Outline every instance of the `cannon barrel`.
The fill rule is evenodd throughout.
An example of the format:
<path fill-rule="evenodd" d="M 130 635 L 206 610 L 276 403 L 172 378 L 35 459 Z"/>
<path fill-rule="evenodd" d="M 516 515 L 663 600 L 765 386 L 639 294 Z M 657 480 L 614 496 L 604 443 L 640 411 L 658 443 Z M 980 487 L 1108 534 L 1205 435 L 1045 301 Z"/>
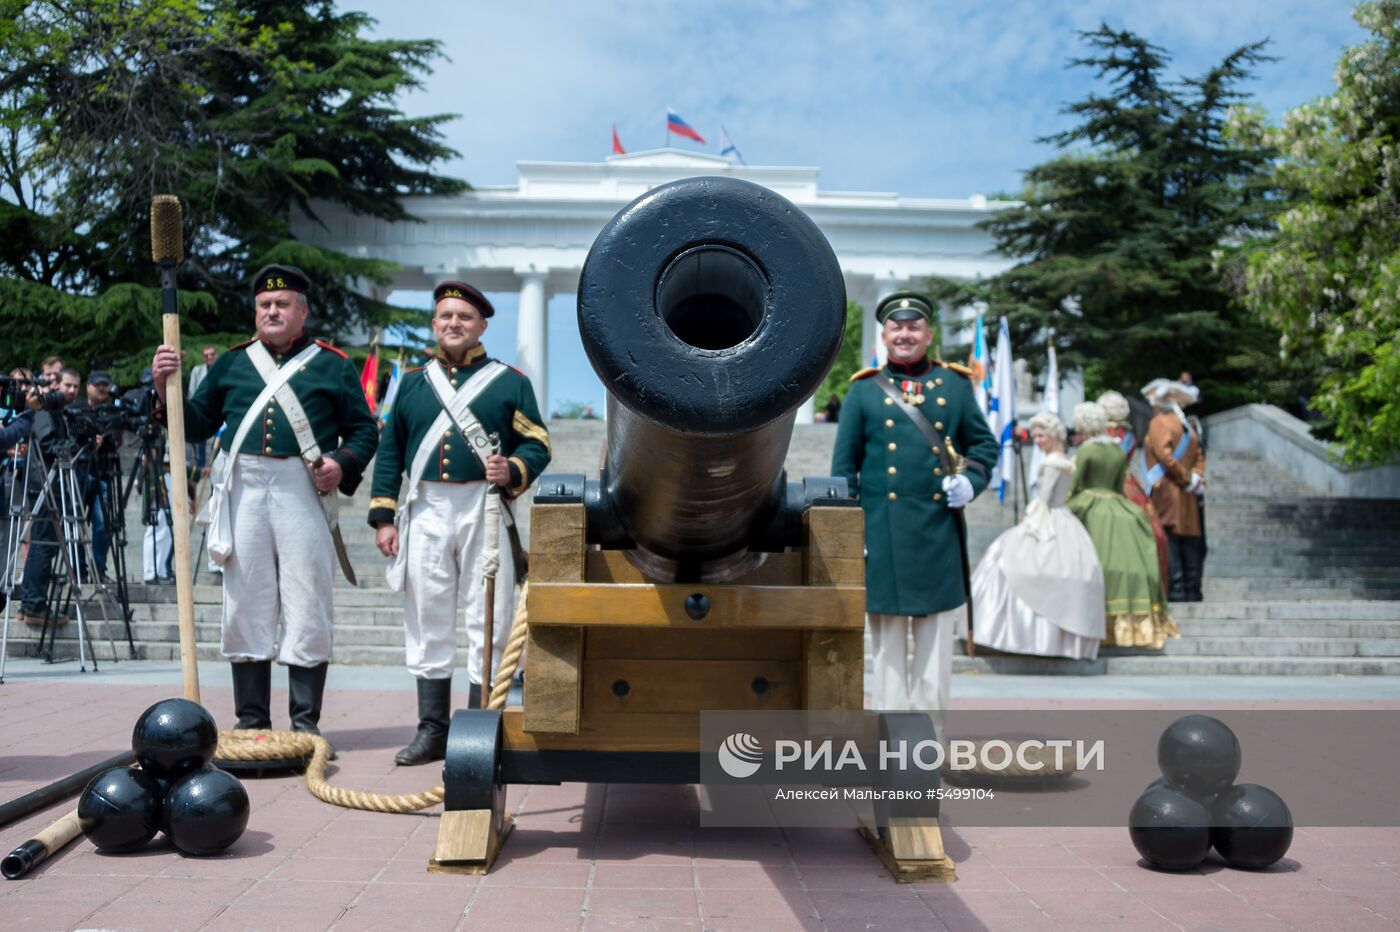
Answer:
<path fill-rule="evenodd" d="M 751 553 L 785 501 L 784 464 L 798 407 L 817 389 L 831 367 L 844 335 L 846 296 L 839 264 L 827 240 L 808 216 L 785 198 L 759 185 L 727 177 L 697 177 L 660 185 L 625 206 L 601 231 L 582 268 L 578 297 L 579 328 L 588 357 L 609 393 L 606 451 L 600 492 L 630 542 L 633 561 L 654 577 L 725 579 L 752 565 Z"/>

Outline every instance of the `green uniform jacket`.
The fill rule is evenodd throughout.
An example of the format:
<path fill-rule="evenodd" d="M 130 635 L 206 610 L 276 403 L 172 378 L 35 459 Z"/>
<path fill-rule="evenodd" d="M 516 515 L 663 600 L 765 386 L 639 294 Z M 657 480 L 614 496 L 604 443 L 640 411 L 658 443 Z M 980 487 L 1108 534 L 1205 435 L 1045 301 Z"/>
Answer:
<path fill-rule="evenodd" d="M 906 368 L 893 364 L 857 373 L 841 408 L 831 470 L 833 475 L 845 478 L 865 513 L 867 612 L 883 614 L 920 616 L 950 610 L 966 602 L 957 530 L 942 491 L 943 472 L 939 458 L 916 427 L 883 393 L 874 379 L 917 382 L 925 400 L 918 407 L 939 433 L 952 441 L 953 448 L 967 459 L 966 475 L 977 495 L 986 487 L 1000 448 L 976 403 L 969 379 L 944 363 L 935 361 Z"/>
<path fill-rule="evenodd" d="M 513 367 L 509 367 L 470 403 L 471 410 L 486 432 L 499 434 L 502 454 L 510 460 L 512 487 L 506 491 L 511 498 L 522 494 L 547 466 L 551 457 L 551 446 L 528 378 Z M 423 367 L 407 371 L 379 439 L 379 449 L 373 479 L 369 521 L 373 527 L 393 520 L 403 480 L 428 430 L 443 409 Z M 484 470 L 478 458 L 471 452 L 466 437 L 453 425 L 438 439 L 436 456 L 430 459 L 421 479 L 428 481 L 468 482 L 485 480 Z M 432 357 L 426 365 L 442 365 L 453 388 L 463 384 L 489 360 L 483 348 L 478 345 L 469 352 L 465 365 L 459 367 L 440 357 Z"/>
<path fill-rule="evenodd" d="M 289 379 L 322 452 L 340 464 L 344 475 L 338 489 L 352 496 L 376 450 L 377 440 L 376 420 L 369 410 L 356 368 L 344 353 L 322 342 L 322 350 Z M 196 443 L 212 437 L 227 423 L 226 442 L 231 443 L 238 424 L 266 385 L 247 353 L 250 341 L 221 353 L 194 394 L 186 401 L 184 409 L 186 441 Z M 302 454 L 287 418 L 274 398 L 247 434 L 239 452 L 277 457 L 298 457 Z M 269 350 L 279 367 L 311 343 L 304 336 L 281 354 Z"/>

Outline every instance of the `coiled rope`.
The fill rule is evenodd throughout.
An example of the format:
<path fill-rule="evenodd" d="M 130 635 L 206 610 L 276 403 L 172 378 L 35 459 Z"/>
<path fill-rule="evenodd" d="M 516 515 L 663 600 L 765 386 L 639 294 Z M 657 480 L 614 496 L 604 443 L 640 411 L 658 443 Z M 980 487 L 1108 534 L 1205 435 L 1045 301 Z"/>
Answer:
<path fill-rule="evenodd" d="M 305 773 L 307 789 L 319 800 L 345 808 L 392 813 L 405 813 L 423 810 L 442 803 L 445 787 L 441 784 L 422 792 L 407 794 L 386 794 L 335 787 L 324 777 L 332 747 L 324 737 L 298 732 L 275 730 L 227 730 L 220 732 L 214 760 L 263 761 L 281 761 L 311 757 Z M 522 586 L 507 646 L 498 666 L 487 708 L 493 710 L 505 709 L 512 679 L 520 662 L 528 632 L 527 581 Z"/>

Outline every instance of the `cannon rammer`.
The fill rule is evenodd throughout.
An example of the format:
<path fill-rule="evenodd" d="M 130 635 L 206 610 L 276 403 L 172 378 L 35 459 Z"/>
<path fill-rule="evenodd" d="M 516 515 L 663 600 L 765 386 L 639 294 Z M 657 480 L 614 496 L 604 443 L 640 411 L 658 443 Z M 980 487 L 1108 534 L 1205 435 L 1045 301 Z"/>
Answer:
<path fill-rule="evenodd" d="M 432 869 L 487 870 L 509 828 L 504 799 L 506 785 L 570 782 L 696 783 L 700 778 L 699 714 L 703 710 L 860 710 L 863 706 L 864 559 L 862 513 L 837 477 L 789 482 L 783 468 L 798 408 L 825 379 L 843 339 L 846 299 L 841 270 L 825 236 L 801 210 L 769 189 L 732 178 L 702 177 L 661 185 L 625 206 L 599 233 L 582 270 L 577 302 L 584 348 L 608 391 L 607 445 L 598 477 L 553 472 L 539 478 L 531 525 L 524 706 L 501 711 L 461 710 L 453 715 L 444 770 L 445 809 Z M 923 877 L 951 874 L 934 820 L 896 817 L 873 839 L 885 860 L 936 866 Z M 915 716 L 915 739 L 933 734 L 925 716 Z"/>

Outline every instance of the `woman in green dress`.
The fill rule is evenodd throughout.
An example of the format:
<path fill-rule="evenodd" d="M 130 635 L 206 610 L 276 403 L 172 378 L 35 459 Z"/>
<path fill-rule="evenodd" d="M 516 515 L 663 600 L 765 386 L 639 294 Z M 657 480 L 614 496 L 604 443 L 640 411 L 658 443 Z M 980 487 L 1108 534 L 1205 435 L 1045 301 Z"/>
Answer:
<path fill-rule="evenodd" d="M 1106 434 L 1108 419 L 1102 406 L 1091 402 L 1075 406 L 1072 422 L 1079 447 L 1075 460 L 1075 475 L 1067 507 L 1084 525 L 1095 546 L 1103 569 L 1106 619 L 1104 645 L 1161 649 L 1167 637 L 1180 637 L 1177 627 L 1167 612 L 1152 528 L 1143 512 L 1121 493 L 1128 463 L 1116 439 Z"/>

